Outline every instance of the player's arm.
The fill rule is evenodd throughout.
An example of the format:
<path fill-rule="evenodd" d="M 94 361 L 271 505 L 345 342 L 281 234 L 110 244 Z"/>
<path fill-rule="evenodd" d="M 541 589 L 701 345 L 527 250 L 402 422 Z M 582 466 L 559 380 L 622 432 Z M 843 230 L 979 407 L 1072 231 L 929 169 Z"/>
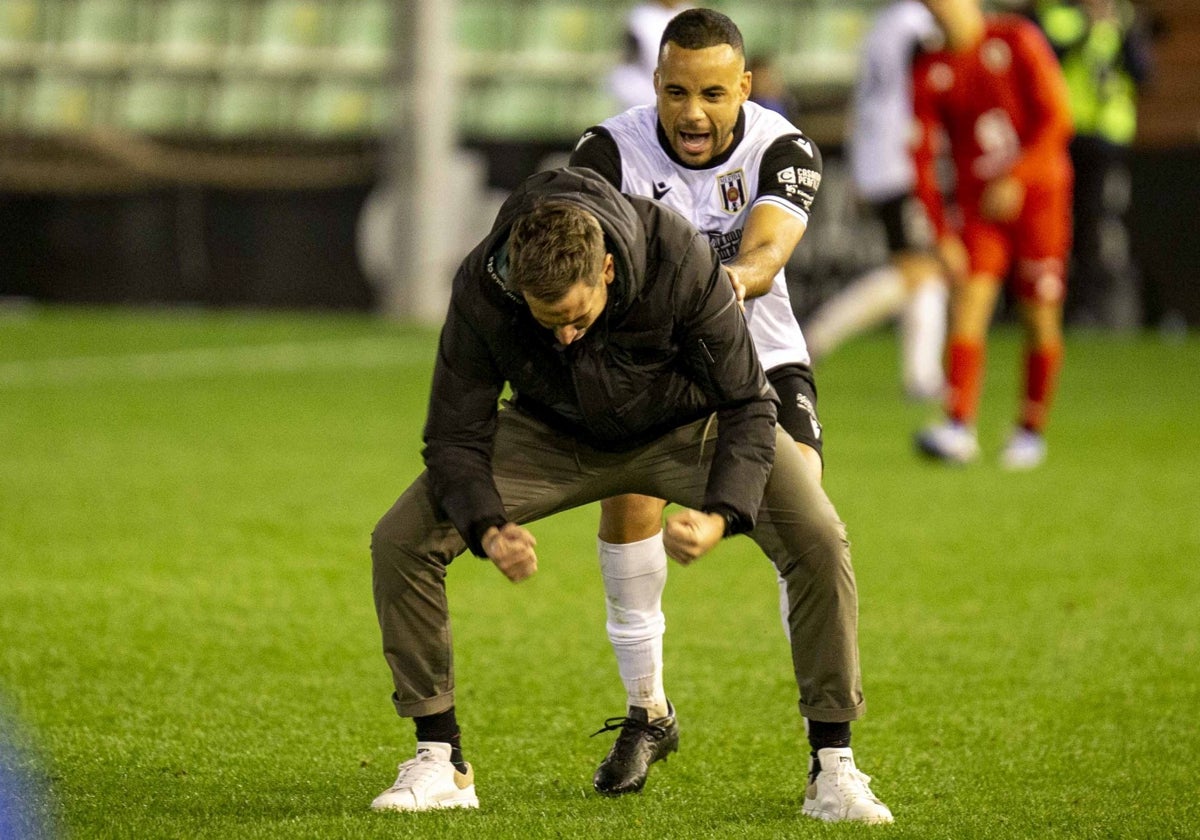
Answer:
<path fill-rule="evenodd" d="M 1034 183 L 1038 180 L 1048 161 L 1061 154 L 1069 141 L 1073 128 L 1068 92 L 1062 72 L 1053 52 L 1038 29 L 1032 24 L 1026 24 L 1019 29 L 1015 40 L 1014 64 L 1019 72 L 1013 76 L 1021 86 L 1021 95 L 1030 106 L 1032 132 L 1023 140 L 1021 155 L 1009 173 L 1024 184 Z"/>
<path fill-rule="evenodd" d="M 504 382 L 477 323 L 475 312 L 480 306 L 465 262 L 456 279 L 449 310 L 440 336 L 424 432 L 424 458 L 433 495 L 475 556 L 488 556 L 481 539 L 491 527 L 502 527 L 508 519 L 491 471 L 492 450 L 497 424 L 497 404 Z"/>
<path fill-rule="evenodd" d="M 593 126 L 585 131 L 577 142 L 569 158 L 568 165 L 591 168 L 620 191 L 623 175 L 619 150 L 615 141 L 607 130 L 600 126 Z"/>
<path fill-rule="evenodd" d="M 928 66 L 922 62 L 916 61 L 913 70 L 913 125 L 908 127 L 897 126 L 895 130 L 909 130 L 913 133 L 911 149 L 915 175 L 914 192 L 920 201 L 939 240 L 950 232 L 942 196 L 938 186 L 936 171 L 936 160 L 938 152 L 938 143 L 943 131 L 936 102 L 936 95 L 928 79 Z"/>
<path fill-rule="evenodd" d="M 799 133 L 779 138 L 765 151 L 760 166 L 758 197 L 748 216 L 737 256 L 725 265 L 736 289 L 743 286 L 747 299 L 761 296 L 769 291 L 777 274 L 786 264 L 806 231 L 812 206 L 821 180 L 821 155 L 814 142 Z"/>

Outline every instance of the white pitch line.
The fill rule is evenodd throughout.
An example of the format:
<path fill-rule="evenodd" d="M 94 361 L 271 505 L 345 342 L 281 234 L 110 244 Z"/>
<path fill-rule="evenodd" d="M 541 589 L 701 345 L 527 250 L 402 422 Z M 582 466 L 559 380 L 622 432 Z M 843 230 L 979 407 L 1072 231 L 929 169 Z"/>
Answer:
<path fill-rule="evenodd" d="M 0 387 L 79 384 L 116 380 L 163 380 L 213 375 L 398 366 L 411 361 L 402 342 L 382 337 L 192 349 L 140 354 L 39 359 L 0 363 Z"/>

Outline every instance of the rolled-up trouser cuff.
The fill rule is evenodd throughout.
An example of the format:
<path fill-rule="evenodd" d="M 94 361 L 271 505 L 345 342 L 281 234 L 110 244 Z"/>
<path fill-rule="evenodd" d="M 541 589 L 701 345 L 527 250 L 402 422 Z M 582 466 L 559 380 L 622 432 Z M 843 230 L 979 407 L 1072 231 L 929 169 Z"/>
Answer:
<path fill-rule="evenodd" d="M 402 717 L 421 717 L 441 713 L 454 706 L 454 695 L 452 691 L 432 697 L 410 702 L 403 702 L 398 699 L 397 695 L 394 691 L 391 698 L 398 714 Z"/>
<path fill-rule="evenodd" d="M 800 715 L 810 720 L 832 723 L 850 722 L 858 719 L 864 715 L 866 710 L 866 703 L 864 701 L 853 707 L 839 709 L 819 708 L 799 703 Z"/>

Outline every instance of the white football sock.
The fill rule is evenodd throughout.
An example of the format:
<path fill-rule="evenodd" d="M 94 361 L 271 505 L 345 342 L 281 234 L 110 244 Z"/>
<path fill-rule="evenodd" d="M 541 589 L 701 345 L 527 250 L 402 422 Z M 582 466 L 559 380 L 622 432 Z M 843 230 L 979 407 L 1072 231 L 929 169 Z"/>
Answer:
<path fill-rule="evenodd" d="M 667 578 L 667 558 L 660 534 L 635 543 L 615 544 L 598 540 L 598 552 L 606 597 L 607 633 L 616 657 L 620 676 L 625 686 L 629 705 L 646 708 L 651 719 L 666 715 L 668 707 L 663 682 L 663 638 L 665 631 L 665 617 L 661 609 L 661 597 Z"/>
<path fill-rule="evenodd" d="M 913 292 L 903 310 L 899 322 L 901 346 L 902 379 L 907 393 L 914 398 L 927 399 L 938 397 L 944 386 L 943 354 L 947 327 L 948 288 L 940 278 L 927 278 L 922 281 Z"/>
<path fill-rule="evenodd" d="M 903 277 L 896 267 L 888 265 L 873 270 L 856 279 L 820 306 L 802 328 L 811 355 L 815 359 L 828 354 L 846 340 L 892 318 L 902 307 L 906 295 Z"/>

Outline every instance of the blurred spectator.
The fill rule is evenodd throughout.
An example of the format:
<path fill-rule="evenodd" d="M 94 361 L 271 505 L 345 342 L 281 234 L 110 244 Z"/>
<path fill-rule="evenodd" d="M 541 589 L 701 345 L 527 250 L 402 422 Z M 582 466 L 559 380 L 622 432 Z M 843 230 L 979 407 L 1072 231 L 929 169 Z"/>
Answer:
<path fill-rule="evenodd" d="M 1071 278 L 1065 313 L 1068 323 L 1112 327 L 1137 325 L 1141 318 L 1136 306 L 1136 284 L 1124 221 L 1129 199 L 1127 152 L 1136 132 L 1138 90 L 1151 72 L 1150 31 L 1134 6 L 1125 0 L 1037 0 L 1031 10 L 1059 59 L 1067 82 L 1076 136 L 1069 147 L 1076 177 L 1073 200 L 1074 219 Z"/>
<path fill-rule="evenodd" d="M 797 103 L 773 57 L 763 54 L 748 57 L 746 68 L 752 75 L 750 100 L 779 114 L 791 122 L 795 122 L 799 116 Z"/>
<path fill-rule="evenodd" d="M 622 61 L 608 76 L 608 90 L 617 100 L 622 111 L 634 106 L 653 104 L 656 100 L 653 84 L 653 76 L 657 63 L 660 40 L 667 23 L 679 12 L 692 7 L 693 3 L 671 0 L 655 0 L 640 3 L 629 11 L 625 19 L 624 54 Z"/>
<path fill-rule="evenodd" d="M 896 0 L 879 11 L 863 41 L 848 123 L 847 149 L 850 169 L 857 196 L 868 204 L 885 229 L 890 262 L 857 278 L 815 311 L 803 328 L 814 360 L 829 353 L 843 342 L 898 315 L 901 346 L 901 374 L 907 396 L 920 400 L 937 398 L 943 389 L 942 353 L 946 329 L 947 288 L 933 250 L 932 231 L 914 192 L 915 175 L 910 149 L 913 120 L 911 74 L 912 57 L 923 45 L 941 37 L 931 13 L 917 0 Z"/>

